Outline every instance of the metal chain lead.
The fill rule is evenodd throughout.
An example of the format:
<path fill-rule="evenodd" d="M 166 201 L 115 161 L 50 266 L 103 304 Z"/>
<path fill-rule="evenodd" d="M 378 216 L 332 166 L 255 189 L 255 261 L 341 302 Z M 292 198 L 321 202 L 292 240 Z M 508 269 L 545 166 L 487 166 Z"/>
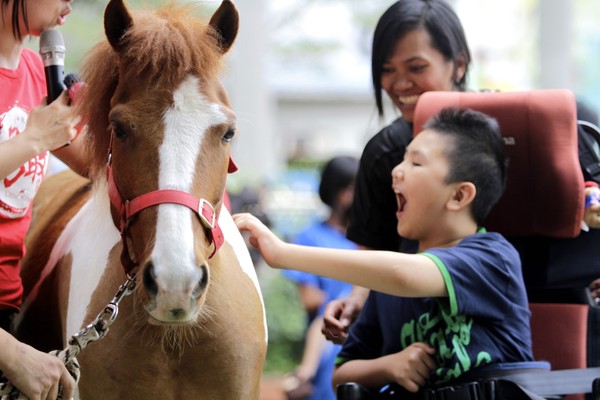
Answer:
<path fill-rule="evenodd" d="M 85 348 L 89 343 L 94 342 L 104 337 L 108 331 L 110 326 L 114 321 L 118 314 L 118 306 L 121 300 L 132 293 L 136 286 L 135 277 L 135 274 L 129 275 L 126 282 L 120 286 L 115 296 L 98 315 L 95 321 L 88 325 L 82 330 L 71 337 L 69 344 L 78 346 L 77 353 Z"/>

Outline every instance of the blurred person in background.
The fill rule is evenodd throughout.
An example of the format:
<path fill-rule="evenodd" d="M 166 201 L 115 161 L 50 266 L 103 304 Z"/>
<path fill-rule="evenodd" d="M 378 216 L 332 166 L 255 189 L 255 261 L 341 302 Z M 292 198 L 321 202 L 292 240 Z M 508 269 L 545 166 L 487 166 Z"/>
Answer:
<path fill-rule="evenodd" d="M 284 381 L 284 390 L 289 400 L 307 399 L 316 400 L 336 400 L 331 385 L 331 381 L 335 359 L 341 347 L 327 341 L 321 333 L 322 315 L 325 306 L 329 301 L 349 295 L 352 287 L 350 284 L 303 272 L 287 270 L 282 273 L 297 285 L 300 298 L 307 314 L 308 323 L 302 360 L 295 372 Z M 318 192 L 321 200 L 329 209 L 325 219 L 316 221 L 300 232 L 295 238 L 294 243 L 309 246 L 346 249 L 357 249 L 356 245 L 345 237 L 348 223 L 348 216 L 353 199 L 355 178 L 358 170 L 358 159 L 350 156 L 338 156 L 329 160 L 322 168 Z"/>

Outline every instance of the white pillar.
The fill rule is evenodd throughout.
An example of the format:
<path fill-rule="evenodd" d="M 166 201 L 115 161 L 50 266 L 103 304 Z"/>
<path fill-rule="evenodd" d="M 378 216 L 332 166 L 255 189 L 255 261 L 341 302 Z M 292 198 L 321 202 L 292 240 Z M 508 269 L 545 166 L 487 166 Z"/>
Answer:
<path fill-rule="evenodd" d="M 573 88 L 573 65 L 571 53 L 571 45 L 573 38 L 573 7 L 572 0 L 539 0 L 539 16 L 540 20 L 539 37 L 539 81 L 537 86 L 540 88 Z"/>
<path fill-rule="evenodd" d="M 230 178 L 237 182 L 241 180 L 250 185 L 261 182 L 278 174 L 284 164 L 279 137 L 274 130 L 274 112 L 275 106 L 266 80 L 265 47 L 267 43 L 265 18 L 266 0 L 241 0 L 235 2 L 240 15 L 240 29 L 230 55 L 224 81 L 232 103 L 232 107 L 237 116 L 239 134 L 234 138 L 232 150 L 233 158 L 240 170 Z"/>

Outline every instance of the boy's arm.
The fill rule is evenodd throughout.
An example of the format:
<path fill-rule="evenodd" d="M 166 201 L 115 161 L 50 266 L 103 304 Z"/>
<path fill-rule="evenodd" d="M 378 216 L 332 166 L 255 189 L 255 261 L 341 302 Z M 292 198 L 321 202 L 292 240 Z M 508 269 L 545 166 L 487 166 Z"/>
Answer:
<path fill-rule="evenodd" d="M 448 293 L 441 271 L 431 259 L 424 255 L 404 254 L 390 251 L 360 250 L 345 250 L 303 246 L 286 243 L 277 238 L 264 224 L 250 214 L 237 214 L 234 219 L 239 229 L 250 232 L 250 244 L 258 249 L 267 263 L 274 268 L 292 269 L 316 274 L 392 295 L 407 297 L 447 297 Z"/>
<path fill-rule="evenodd" d="M 435 350 L 424 343 L 415 343 L 400 352 L 369 360 L 351 360 L 341 365 L 334 370 L 332 381 L 334 388 L 339 384 L 350 382 L 355 382 L 370 388 L 378 388 L 393 382 L 398 383 L 411 392 L 417 392 L 428 380 L 431 372 L 437 367 L 433 357 Z"/>

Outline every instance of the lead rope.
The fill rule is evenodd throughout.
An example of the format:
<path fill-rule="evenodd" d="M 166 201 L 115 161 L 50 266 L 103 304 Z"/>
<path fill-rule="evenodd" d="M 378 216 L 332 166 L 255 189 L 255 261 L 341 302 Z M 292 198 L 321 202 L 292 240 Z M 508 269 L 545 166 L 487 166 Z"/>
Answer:
<path fill-rule="evenodd" d="M 53 350 L 49 354 L 56 356 L 62 360 L 70 374 L 77 384 L 80 377 L 80 367 L 76 357 L 80 351 L 84 349 L 89 344 L 102 338 L 107 334 L 109 327 L 114 321 L 118 314 L 118 306 L 121 300 L 132 293 L 136 285 L 135 278 L 135 274 L 131 274 L 125 283 L 120 286 L 116 295 L 98 316 L 94 322 L 88 325 L 80 331 L 72 336 L 64 350 Z M 28 398 L 9 382 L 0 382 L 0 400 L 27 400 Z M 62 400 L 61 388 L 59 386 L 59 393 L 57 399 Z"/>

